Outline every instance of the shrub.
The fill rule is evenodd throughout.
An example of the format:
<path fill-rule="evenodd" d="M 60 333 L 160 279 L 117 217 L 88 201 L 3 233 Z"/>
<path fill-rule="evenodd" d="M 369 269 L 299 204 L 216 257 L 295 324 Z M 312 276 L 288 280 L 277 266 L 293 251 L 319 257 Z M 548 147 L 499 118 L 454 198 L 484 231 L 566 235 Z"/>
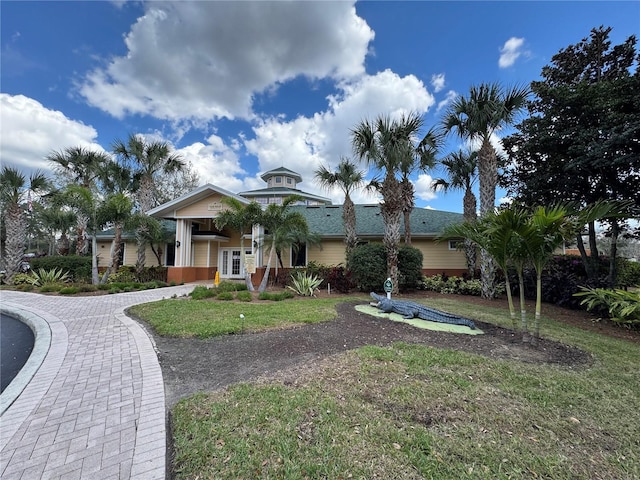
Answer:
<path fill-rule="evenodd" d="M 68 286 L 60 289 L 59 292 L 62 295 L 68 295 L 75 294 L 80 292 L 80 289 L 76 286 Z"/>
<path fill-rule="evenodd" d="M 77 285 L 77 289 L 78 288 L 80 292 L 94 292 L 98 290 L 100 286 L 91 284 L 85 284 L 84 283 Z"/>
<path fill-rule="evenodd" d="M 22 291 L 25 292 L 30 292 L 34 290 L 34 286 L 31 284 L 21 284 L 16 286 L 16 290 Z"/>
<path fill-rule="evenodd" d="M 197 285 L 194 289 L 189 295 L 193 300 L 199 300 L 207 298 L 211 298 L 216 296 L 218 292 L 214 289 L 210 289 L 203 285 Z"/>
<path fill-rule="evenodd" d="M 227 292 L 223 292 L 219 293 L 216 297 L 216 299 L 224 301 L 234 300 L 234 295 L 232 292 L 228 291 Z"/>
<path fill-rule="evenodd" d="M 640 262 L 634 262 L 624 258 L 617 258 L 617 278 L 616 287 L 625 289 L 624 288 L 640 286 Z"/>
<path fill-rule="evenodd" d="M 355 248 L 349 256 L 348 263 L 353 284 L 361 291 L 380 291 L 387 277 L 387 260 L 386 249 L 382 243 L 369 243 Z M 422 278 L 422 266 L 423 258 L 422 253 L 417 249 L 406 245 L 399 248 L 398 255 L 399 281 L 398 287 L 402 292 L 420 287 Z"/>
<path fill-rule="evenodd" d="M 323 265 L 312 261 L 307 264 L 305 270 L 308 275 L 314 275 L 323 280 L 322 281 L 318 288 L 326 288 L 328 284 L 332 290 L 347 294 L 354 287 L 351 278 L 351 272 L 346 269 L 343 264 L 335 265 Z"/>
<path fill-rule="evenodd" d="M 299 295 L 304 296 L 315 296 L 315 293 L 322 281 L 323 280 L 314 275 L 310 275 L 303 272 L 299 271 L 291 275 L 292 286 L 287 286 L 287 288 Z"/>
<path fill-rule="evenodd" d="M 48 256 L 33 258 L 30 262 L 32 270 L 52 270 L 56 269 L 68 272 L 69 280 L 76 282 L 88 282 L 91 277 L 91 257 L 87 256 L 80 256 L 72 255 L 66 256 L 56 255 L 54 256 Z"/>
<path fill-rule="evenodd" d="M 330 288 L 341 293 L 349 293 L 353 287 L 353 283 L 351 280 L 351 274 L 342 264 L 337 266 L 332 266 L 329 271 L 324 277 L 324 283 L 330 285 Z"/>
<path fill-rule="evenodd" d="M 410 246 L 403 245 L 398 252 L 398 260 L 400 273 L 399 284 L 400 291 L 413 290 L 421 286 L 422 276 L 423 255 L 420 250 Z"/>
<path fill-rule="evenodd" d="M 348 258 L 348 264 L 351 274 L 351 278 L 356 288 L 361 291 L 367 292 L 380 290 L 387 276 L 386 253 L 385 247 L 380 243 L 367 243 L 369 244 L 360 245 L 353 249 Z"/>
<path fill-rule="evenodd" d="M 226 281 L 221 281 L 218 286 L 213 288 L 219 293 L 224 292 L 235 292 L 247 290 L 247 287 L 245 283 L 241 283 Z"/>
<path fill-rule="evenodd" d="M 109 275 L 107 281 L 107 282 L 112 284 L 117 283 L 132 283 L 138 281 L 134 270 L 128 267 L 120 267 L 117 272 Z"/>
<path fill-rule="evenodd" d="M 440 293 L 455 294 L 477 296 L 481 296 L 481 281 L 477 279 L 466 280 L 466 279 L 454 276 L 450 277 L 443 275 L 436 275 L 429 277 L 424 277 L 422 283 L 422 288 L 426 290 L 433 291 Z M 497 287 L 497 294 L 501 294 L 504 293 L 504 284 L 499 284 Z"/>
<path fill-rule="evenodd" d="M 31 276 L 33 277 L 32 284 L 41 287 L 46 285 L 55 284 L 59 284 L 64 283 L 70 281 L 69 272 L 56 268 L 50 270 L 46 270 L 41 268 L 40 269 L 32 271 Z"/>
<path fill-rule="evenodd" d="M 143 283 L 147 282 L 156 281 L 166 282 L 167 278 L 167 274 L 168 268 L 164 266 L 152 266 L 150 267 L 144 267 L 141 273 L 137 274 L 136 272 L 136 280 Z M 130 268 L 134 268 L 135 272 L 135 266 Z"/>
<path fill-rule="evenodd" d="M 32 285 L 34 277 L 30 274 L 22 273 L 18 273 L 14 275 L 14 279 L 13 281 L 14 285 L 18 286 L 19 285 Z"/>
<path fill-rule="evenodd" d="M 265 292 L 261 292 L 258 297 L 261 301 L 262 300 L 281 301 L 286 299 L 290 299 L 294 297 L 293 293 L 289 291 L 282 291 L 284 292 L 275 293 Z"/>
<path fill-rule="evenodd" d="M 595 281 L 588 282 L 583 263 L 579 256 L 559 255 L 554 257 L 546 266 L 542 274 L 542 301 L 564 307 L 576 309 L 581 308 L 579 299 L 573 295 L 580 291 L 580 284 L 595 288 L 605 287 L 607 283 L 606 277 L 608 270 L 608 265 L 604 258 L 597 259 L 599 276 Z M 536 271 L 532 268 L 525 268 L 524 273 L 524 281 L 525 297 L 532 300 L 536 298 Z M 509 272 L 510 280 L 514 295 L 519 293 L 518 279 L 514 272 Z"/>
<path fill-rule="evenodd" d="M 239 291 L 236 295 L 236 299 L 240 301 L 247 302 L 251 302 L 253 298 L 251 292 L 244 290 L 246 291 Z"/>
<path fill-rule="evenodd" d="M 597 288 L 580 287 L 581 291 L 573 295 L 584 299 L 579 303 L 586 306 L 588 311 L 600 311 L 604 310 L 612 321 L 629 326 L 636 326 L 640 325 L 640 294 L 633 292 L 618 289 L 612 290 Z"/>

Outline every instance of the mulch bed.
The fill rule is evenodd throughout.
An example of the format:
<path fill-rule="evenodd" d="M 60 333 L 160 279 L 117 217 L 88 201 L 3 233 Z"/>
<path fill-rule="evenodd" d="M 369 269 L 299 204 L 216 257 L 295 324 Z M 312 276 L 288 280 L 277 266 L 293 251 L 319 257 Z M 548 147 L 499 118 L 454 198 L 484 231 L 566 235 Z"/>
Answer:
<path fill-rule="evenodd" d="M 436 347 L 456 349 L 496 359 L 508 359 L 526 362 L 554 364 L 569 368 L 579 368 L 589 365 L 592 360 L 591 355 L 573 347 L 541 338 L 537 347 L 521 343 L 521 335 L 508 329 L 481 322 L 475 323 L 486 334 L 474 336 L 418 329 L 409 325 L 371 316 L 357 311 L 354 307 L 362 302 L 351 302 L 338 304 L 338 317 L 333 321 L 278 330 L 204 339 L 180 339 L 154 335 L 165 382 L 167 405 L 170 409 L 178 400 L 197 392 L 218 390 L 232 384 L 278 375 L 282 372 L 305 364 L 312 365 L 325 357 L 366 345 L 386 346 L 399 341 Z M 583 311 L 578 312 L 545 305 L 544 314 L 582 328 L 640 343 L 640 333 L 596 321 Z M 462 301 L 497 307 L 506 307 L 506 301 L 488 301 L 473 297 L 463 297 Z M 440 296 L 429 292 L 419 292 L 422 298 Z"/>

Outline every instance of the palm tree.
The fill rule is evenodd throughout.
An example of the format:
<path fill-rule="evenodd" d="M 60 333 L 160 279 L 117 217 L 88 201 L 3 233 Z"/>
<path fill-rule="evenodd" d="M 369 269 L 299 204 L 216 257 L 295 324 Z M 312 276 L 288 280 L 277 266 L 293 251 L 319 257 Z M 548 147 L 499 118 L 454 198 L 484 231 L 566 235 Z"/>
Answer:
<path fill-rule="evenodd" d="M 506 212 L 501 212 L 501 214 L 491 213 L 477 221 L 455 224 L 447 227 L 437 239 L 439 241 L 461 238 L 485 250 L 505 273 L 506 291 L 512 324 L 515 329 L 516 323 L 515 319 L 516 315 L 512 297 L 509 277 L 507 271 L 512 252 L 516 250 L 516 240 L 514 236 L 514 232 L 510 227 L 509 222 L 504 217 Z"/>
<path fill-rule="evenodd" d="M 461 150 L 450 154 L 439 162 L 444 166 L 448 176 L 448 180 L 444 178 L 435 179 L 432 185 L 434 189 L 441 188 L 445 193 L 451 190 L 464 190 L 463 205 L 463 218 L 465 222 L 472 223 L 476 221 L 477 217 L 476 211 L 477 207 L 476 195 L 473 192 L 473 186 L 477 178 L 477 151 L 471 152 L 466 152 Z M 474 277 L 476 265 L 476 245 L 472 242 L 465 239 L 465 254 L 467 262 L 468 273 L 470 278 Z"/>
<path fill-rule="evenodd" d="M 448 133 L 454 131 L 463 139 L 471 141 L 479 141 L 481 145 L 479 150 L 478 163 L 480 191 L 480 212 L 483 216 L 495 209 L 495 192 L 497 184 L 497 153 L 490 140 L 492 135 L 500 129 L 514 122 L 516 114 L 524 107 L 529 91 L 527 87 L 514 87 L 506 91 L 498 83 L 484 84 L 477 86 L 471 86 L 469 97 L 459 97 L 450 106 L 443 119 L 443 128 Z M 495 269 L 490 256 L 487 252 L 481 251 L 482 297 L 487 298 L 495 298 Z"/>
<path fill-rule="evenodd" d="M 350 253 L 357 245 L 358 240 L 357 235 L 355 206 L 351 198 L 351 194 L 354 189 L 361 188 L 364 184 L 366 174 L 362 171 L 358 170 L 357 165 L 346 158 L 342 156 L 335 172 L 331 171 L 322 165 L 315 173 L 315 178 L 322 187 L 329 190 L 337 186 L 343 191 L 344 195 L 343 210 L 342 215 L 345 232 L 345 238 L 344 240 L 346 247 L 345 257 L 348 258 Z"/>
<path fill-rule="evenodd" d="M 4 166 L 0 172 L 0 201 L 3 206 L 3 220 L 5 225 L 6 237 L 3 261 L 6 274 L 4 281 L 8 284 L 12 284 L 14 276 L 18 273 L 23 256 L 25 247 L 27 222 L 25 218 L 25 212 L 24 201 L 31 202 L 31 194 L 37 195 L 48 188 L 48 181 L 42 172 L 37 171 L 30 176 L 28 182 L 24 174 L 12 167 Z"/>
<path fill-rule="evenodd" d="M 410 180 L 410 176 L 415 170 L 426 171 L 434 167 L 436 162 L 436 154 L 438 150 L 440 138 L 436 133 L 434 129 L 430 129 L 415 149 L 411 141 L 407 146 L 407 151 L 402 157 L 400 163 L 402 202 L 402 210 L 404 218 L 405 233 L 404 240 L 407 245 L 411 245 L 411 234 L 410 217 L 415 205 L 415 190 L 413 184 Z"/>
<path fill-rule="evenodd" d="M 126 166 L 133 174 L 136 197 L 139 210 L 143 215 L 157 205 L 156 193 L 156 176 L 160 173 L 167 173 L 179 171 L 185 166 L 179 154 L 171 153 L 168 143 L 162 142 L 152 142 L 148 143 L 140 136 L 130 135 L 126 143 L 118 140 L 113 144 L 113 151 L 121 160 L 121 165 Z M 137 273 L 141 274 L 146 261 L 146 247 L 150 232 L 144 230 L 148 227 L 148 222 L 139 222 L 136 237 L 138 243 L 136 269 Z"/>
<path fill-rule="evenodd" d="M 384 235 L 383 242 L 387 251 L 387 268 L 388 274 L 392 281 L 394 293 L 398 291 L 399 272 L 398 267 L 398 247 L 400 239 L 400 225 L 404 206 L 401 183 L 396 177 L 408 155 L 415 155 L 415 150 L 413 146 L 413 139 L 423 124 L 423 119 L 418 115 L 413 113 L 406 116 L 402 116 L 400 120 L 392 120 L 388 117 L 380 116 L 373 122 L 366 120 L 359 123 L 351 132 L 354 152 L 359 159 L 363 159 L 385 174 L 382 181 L 375 180 L 371 183 L 376 186 L 383 198 L 380 208 L 384 223 Z"/>
<path fill-rule="evenodd" d="M 634 202 L 600 201 L 579 210 L 574 209 L 567 205 L 557 205 L 549 207 L 540 206 L 534 209 L 529 221 L 529 230 L 523 240 L 531 262 L 536 270 L 536 305 L 534 325 L 534 344 L 539 336 L 539 326 L 541 313 L 542 291 L 541 279 L 543 270 L 557 249 L 562 246 L 565 240 L 574 238 L 587 224 L 604 219 L 611 219 L 628 217 L 628 208 Z"/>
<path fill-rule="evenodd" d="M 122 234 L 126 224 L 131 220 L 133 204 L 130 198 L 122 192 L 109 195 L 104 201 L 99 210 L 98 214 L 103 224 L 107 224 L 112 223 L 114 228 L 114 237 L 111 251 L 111 255 L 107 275 L 116 274 L 120 266 Z"/>
<path fill-rule="evenodd" d="M 276 251 L 283 236 L 294 232 L 298 232 L 302 234 L 309 234 L 308 227 L 305 217 L 299 212 L 291 212 L 289 207 L 299 201 L 302 197 L 292 195 L 285 198 L 281 205 L 273 204 L 269 204 L 261 216 L 260 223 L 265 230 L 265 237 L 270 244 L 269 255 L 264 275 L 258 289 L 259 292 L 265 292 L 267 285 L 273 256 Z"/>
<path fill-rule="evenodd" d="M 526 249 L 529 255 L 529 259 L 533 265 L 536 272 L 536 300 L 533 344 L 537 343 L 541 313 L 542 287 L 541 281 L 543 269 L 559 247 L 563 245 L 565 237 L 569 239 L 574 226 L 568 222 L 568 210 L 562 206 L 546 207 L 542 206 L 535 209 L 529 219 L 529 230 L 524 240 Z"/>
<path fill-rule="evenodd" d="M 259 223 L 262 215 L 262 209 L 260 205 L 254 201 L 248 204 L 244 204 L 237 199 L 232 197 L 224 197 L 221 202 L 230 208 L 224 210 L 216 217 L 215 222 L 217 229 L 223 229 L 226 225 L 240 233 L 240 248 L 244 265 L 244 257 L 245 253 L 244 244 L 244 235 L 250 231 L 254 225 Z M 245 282 L 249 291 L 255 291 L 251 279 L 251 273 L 245 271 Z"/>
<path fill-rule="evenodd" d="M 78 185 L 68 185 L 62 193 L 66 199 L 66 203 L 89 219 L 87 226 L 87 230 L 92 238 L 92 282 L 94 285 L 99 283 L 97 260 L 97 245 L 96 232 L 104 225 L 98 215 L 101 205 L 102 200 L 101 196 L 91 189 Z"/>
<path fill-rule="evenodd" d="M 51 152 L 46 159 L 55 164 L 55 170 L 64 180 L 66 185 L 71 184 L 75 184 L 88 189 L 95 189 L 96 180 L 100 177 L 102 168 L 113 160 L 106 152 L 96 152 L 80 146 L 78 147 L 70 147 L 58 152 Z M 87 253 L 89 244 L 85 241 L 88 218 L 81 214 L 76 214 L 76 255 L 83 255 Z"/>

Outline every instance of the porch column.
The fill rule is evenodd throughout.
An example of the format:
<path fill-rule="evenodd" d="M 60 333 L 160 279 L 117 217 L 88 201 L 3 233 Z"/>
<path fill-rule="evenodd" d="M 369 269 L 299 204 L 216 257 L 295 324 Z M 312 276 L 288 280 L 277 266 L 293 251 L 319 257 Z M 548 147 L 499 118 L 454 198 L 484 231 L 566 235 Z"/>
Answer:
<path fill-rule="evenodd" d="M 176 245 L 175 266 L 182 267 L 191 266 L 191 221 L 187 219 L 178 219 L 176 227 Z"/>

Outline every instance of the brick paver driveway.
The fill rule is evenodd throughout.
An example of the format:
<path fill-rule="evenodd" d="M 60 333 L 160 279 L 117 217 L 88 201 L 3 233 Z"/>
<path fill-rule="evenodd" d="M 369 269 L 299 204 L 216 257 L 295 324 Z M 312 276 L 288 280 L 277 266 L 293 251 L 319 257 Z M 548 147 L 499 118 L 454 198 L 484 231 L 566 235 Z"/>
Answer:
<path fill-rule="evenodd" d="M 18 479 L 27 480 L 44 478 L 79 479 L 161 479 L 165 477 L 166 445 L 164 389 L 162 375 L 152 341 L 141 326 L 124 315 L 122 310 L 132 305 L 188 293 L 194 288 L 186 285 L 124 294 L 70 298 L 9 291 L 0 292 L 0 307 L 7 313 L 17 314 L 38 325 L 36 348 L 25 368 L 0 397 L 0 476 L 3 480 Z"/>

